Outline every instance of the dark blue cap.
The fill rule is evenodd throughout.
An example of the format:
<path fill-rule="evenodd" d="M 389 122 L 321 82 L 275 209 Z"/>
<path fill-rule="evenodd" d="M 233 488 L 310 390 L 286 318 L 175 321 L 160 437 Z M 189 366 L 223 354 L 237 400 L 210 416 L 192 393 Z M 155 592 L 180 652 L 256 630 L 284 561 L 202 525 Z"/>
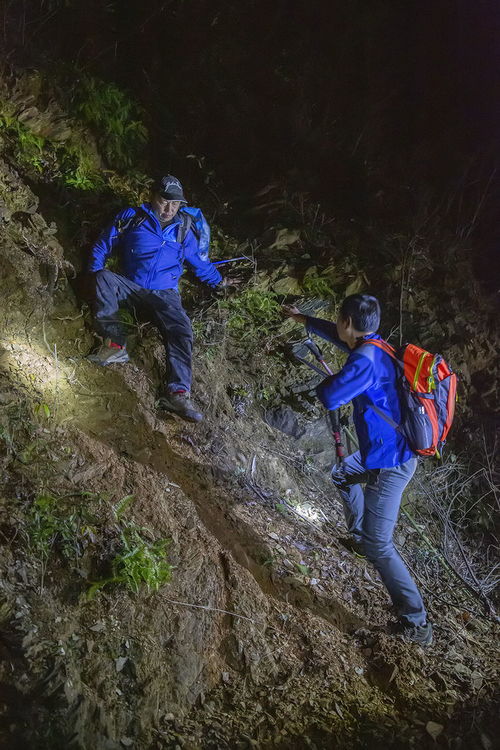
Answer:
<path fill-rule="evenodd" d="M 168 200 L 180 201 L 185 203 L 187 202 L 184 196 L 182 186 L 179 180 L 175 177 L 171 175 L 166 175 L 156 178 L 153 182 L 152 188 L 155 193 Z"/>

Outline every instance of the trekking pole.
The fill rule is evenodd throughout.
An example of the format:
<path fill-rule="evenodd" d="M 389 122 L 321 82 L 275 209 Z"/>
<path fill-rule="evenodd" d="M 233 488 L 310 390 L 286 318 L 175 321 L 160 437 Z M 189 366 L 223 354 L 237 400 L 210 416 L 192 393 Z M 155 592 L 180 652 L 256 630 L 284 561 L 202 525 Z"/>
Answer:
<path fill-rule="evenodd" d="M 312 339 L 308 338 L 303 343 L 309 350 L 317 360 L 321 364 L 328 375 L 332 376 L 334 373 L 325 361 L 322 354 L 321 350 L 318 346 Z"/>
<path fill-rule="evenodd" d="M 323 369 L 321 369 L 306 359 L 294 352 L 295 358 L 305 364 L 314 371 L 322 375 L 326 374 L 333 376 L 333 372 L 323 358 L 322 352 L 315 342 L 309 338 L 300 343 L 307 348 L 321 365 Z M 345 457 L 345 450 L 342 438 L 340 420 L 340 416 L 338 410 L 332 411 L 328 410 L 328 419 L 334 441 L 337 461 L 337 464 L 341 464 Z"/>
<path fill-rule="evenodd" d="M 328 416 L 335 444 L 336 454 L 338 463 L 342 463 L 345 457 L 345 451 L 342 438 L 339 411 L 335 410 L 336 411 L 328 411 Z M 328 375 L 333 376 L 334 373 L 324 359 L 321 349 L 318 346 L 312 339 L 309 338 L 304 341 L 304 344 L 322 366 Z"/>
<path fill-rule="evenodd" d="M 246 256 L 240 256 L 240 257 L 224 260 L 212 262 L 214 266 L 219 266 L 225 264 L 234 262 L 242 260 L 247 260 L 251 262 L 252 263 L 256 263 L 252 259 Z"/>

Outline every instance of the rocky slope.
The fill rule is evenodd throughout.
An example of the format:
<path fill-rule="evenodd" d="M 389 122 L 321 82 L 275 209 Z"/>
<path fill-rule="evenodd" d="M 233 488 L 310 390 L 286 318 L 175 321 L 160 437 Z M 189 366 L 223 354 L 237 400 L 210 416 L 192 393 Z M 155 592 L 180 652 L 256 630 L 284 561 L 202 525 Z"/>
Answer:
<path fill-rule="evenodd" d="M 304 394 L 300 376 L 270 346 L 245 349 L 244 336 L 231 338 L 231 299 L 199 305 L 194 312 L 198 335 L 195 393 L 207 416 L 203 424 L 195 427 L 164 418 L 155 408 L 156 389 L 161 381 L 161 346 L 153 330 L 134 321 L 134 355 L 130 364 L 101 371 L 84 360 L 93 343 L 88 310 L 75 295 L 72 284 L 74 252 L 61 238 L 68 232 L 43 214 L 44 185 L 26 182 L 8 148 L 0 165 L 0 418 L 2 490 L 0 498 L 0 650 L 0 741 L 3 747 L 108 749 L 117 748 L 305 748 L 494 747 L 494 697 L 497 675 L 492 621 L 429 596 L 437 643 L 427 652 L 405 645 L 386 632 L 388 599 L 372 568 L 341 547 L 342 517 L 327 476 L 327 435 L 306 397 L 299 415 L 301 438 L 291 437 L 269 425 L 264 417 L 281 401 L 271 384 L 285 378 L 285 390 Z M 112 580 L 95 592 L 91 584 L 105 581 L 128 533 L 133 533 L 146 546 L 166 539 L 171 579 L 156 591 Z M 469 367 L 487 355 L 478 336 L 466 346 L 478 348 L 476 360 L 460 346 L 457 351 Z M 418 558 L 418 544 L 410 544 L 411 532 L 402 525 L 399 539 Z M 266 340 L 286 339 L 290 325 L 278 323 Z M 279 282 L 266 271 L 257 288 Z M 340 276 L 354 275 L 352 269 L 338 266 Z"/>

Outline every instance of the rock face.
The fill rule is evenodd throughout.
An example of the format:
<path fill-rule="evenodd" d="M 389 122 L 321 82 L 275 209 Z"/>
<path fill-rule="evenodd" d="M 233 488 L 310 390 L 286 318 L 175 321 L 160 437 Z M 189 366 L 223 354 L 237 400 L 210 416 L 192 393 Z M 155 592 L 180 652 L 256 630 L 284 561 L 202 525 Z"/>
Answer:
<path fill-rule="evenodd" d="M 38 199 L 13 168 L 0 161 L 1 236 L 0 241 L 0 468 L 3 480 L 0 520 L 5 545 L 0 553 L 1 705 L 0 739 L 4 747 L 68 748 L 173 747 L 199 748 L 272 747 L 402 747 L 448 731 L 453 738 L 464 701 L 476 708 L 477 674 L 492 673 L 487 626 L 476 620 L 470 642 L 457 641 L 455 615 L 445 607 L 434 611 L 443 618 L 443 638 L 426 658 L 385 634 L 387 599 L 371 568 L 341 548 L 342 517 L 328 480 L 328 431 L 323 421 L 302 424 L 290 408 L 280 407 L 262 419 L 262 409 L 252 406 L 237 419 L 228 393 L 241 367 L 196 352 L 196 393 L 208 416 L 199 428 L 160 418 L 155 408 L 155 387 L 162 369 L 157 341 L 146 333 L 139 341 L 132 364 L 100 371 L 84 359 L 92 343 L 89 317 L 67 283 L 71 272 L 54 227 L 38 211 Z M 134 497 L 126 516 L 151 540 L 167 539 L 172 581 L 154 592 L 141 585 L 137 594 L 112 581 L 90 599 L 90 584 L 110 576 L 110 561 L 121 547 L 123 530 L 115 506 L 126 496 Z M 53 528 L 41 548 L 42 519 L 36 500 L 48 495 L 68 509 L 63 526 Z M 448 655 L 448 639 L 456 641 L 454 661 Z M 447 664 L 447 678 L 435 676 Z"/>

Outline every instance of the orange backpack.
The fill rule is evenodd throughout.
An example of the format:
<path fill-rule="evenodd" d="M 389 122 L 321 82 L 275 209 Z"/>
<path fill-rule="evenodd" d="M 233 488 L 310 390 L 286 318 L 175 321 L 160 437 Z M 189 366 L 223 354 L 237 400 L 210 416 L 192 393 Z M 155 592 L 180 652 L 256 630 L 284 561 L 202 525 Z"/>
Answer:
<path fill-rule="evenodd" d="M 422 457 L 435 456 L 439 457 L 452 423 L 455 411 L 457 380 L 456 376 L 441 355 L 431 353 L 413 344 L 407 344 L 396 349 L 383 340 L 367 339 L 357 351 L 361 353 L 365 345 L 374 345 L 386 352 L 393 360 L 398 372 L 397 384 L 401 405 L 401 421 L 399 425 L 375 405 L 370 406 L 381 417 L 404 435 L 413 451 Z"/>

